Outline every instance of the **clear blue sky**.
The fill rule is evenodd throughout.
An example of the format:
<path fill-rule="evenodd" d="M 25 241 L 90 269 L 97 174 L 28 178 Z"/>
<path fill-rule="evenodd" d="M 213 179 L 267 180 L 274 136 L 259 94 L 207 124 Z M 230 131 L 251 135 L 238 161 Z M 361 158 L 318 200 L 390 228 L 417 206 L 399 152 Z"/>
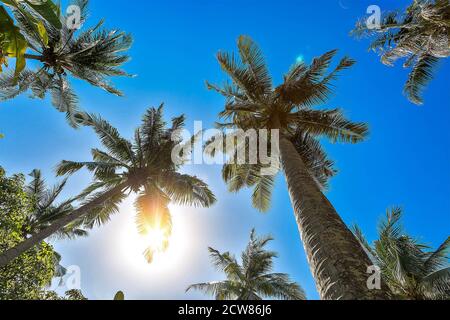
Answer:
<path fill-rule="evenodd" d="M 165 101 L 167 118 L 185 112 L 190 127 L 195 120 L 201 120 L 210 127 L 223 105 L 223 98 L 205 89 L 204 80 L 220 82 L 225 79 L 214 57 L 219 49 L 234 50 L 237 37 L 241 34 L 250 35 L 259 43 L 265 53 L 269 67 L 277 83 L 300 54 L 308 61 L 330 49 L 339 48 L 341 56 L 349 55 L 359 62 L 354 68 L 344 73 L 337 83 L 336 95 L 329 103 L 330 107 L 342 107 L 353 120 L 369 122 L 372 131 L 369 140 L 359 145 L 325 145 L 341 173 L 334 179 L 327 195 L 348 224 L 357 222 L 372 240 L 376 235 L 376 224 L 387 208 L 396 204 L 405 208 L 404 224 L 408 231 L 431 245 L 438 246 L 450 233 L 450 132 L 448 128 L 450 117 L 449 63 L 445 60 L 425 95 L 426 104 L 422 108 L 410 104 L 401 93 L 407 74 L 400 66 L 389 68 L 381 64 L 376 54 L 367 52 L 368 41 L 358 41 L 347 36 L 357 20 L 374 1 L 359 0 L 271 1 L 199 0 L 195 1 L 140 1 L 129 6 L 123 0 L 97 1 L 92 2 L 90 23 L 105 17 L 107 27 L 125 30 L 133 34 L 135 42 L 130 54 L 133 60 L 126 65 L 126 70 L 139 76 L 133 79 L 119 79 L 114 82 L 127 94 L 125 98 L 114 97 L 78 81 L 73 82 L 84 109 L 101 114 L 129 138 L 146 108 Z M 280 176 L 274 196 L 272 210 L 263 216 L 250 207 L 249 192 L 232 195 L 227 193 L 218 167 L 194 167 L 187 170 L 207 179 L 219 198 L 219 203 L 209 210 L 175 209 L 175 224 L 185 238 L 177 241 L 185 244 L 185 251 L 174 255 L 167 264 L 170 268 L 147 267 L 141 260 L 138 267 L 127 260 L 132 253 L 127 247 L 134 233 L 132 201 L 128 201 L 109 225 L 93 232 L 90 238 L 71 242 L 60 242 L 55 245 L 63 256 L 65 265 L 79 265 L 82 272 L 82 289 L 89 298 L 110 299 L 117 290 L 124 290 L 128 297 L 138 299 L 205 298 L 197 293 L 185 295 L 184 290 L 189 283 L 221 279 L 208 263 L 207 246 L 238 252 L 243 248 L 252 227 L 256 227 L 259 233 L 271 233 L 276 239 L 271 248 L 278 250 L 277 271 L 290 273 L 306 290 L 310 298 L 318 298 L 304 255 L 284 181 Z M 98 146 L 97 138 L 89 129 L 75 131 L 67 125 L 62 114 L 57 113 L 47 101 L 31 100 L 24 96 L 13 101 L 0 104 L 0 131 L 7 136 L 0 143 L 0 164 L 10 173 L 29 172 L 34 168 L 41 168 L 52 182 L 52 169 L 61 160 L 90 160 L 90 147 Z M 80 191 L 89 181 L 89 175 L 83 172 L 71 180 L 67 195 Z M 411 1 L 377 1 L 383 10 L 403 7 Z M 141 259 L 139 252 L 132 259 Z"/>

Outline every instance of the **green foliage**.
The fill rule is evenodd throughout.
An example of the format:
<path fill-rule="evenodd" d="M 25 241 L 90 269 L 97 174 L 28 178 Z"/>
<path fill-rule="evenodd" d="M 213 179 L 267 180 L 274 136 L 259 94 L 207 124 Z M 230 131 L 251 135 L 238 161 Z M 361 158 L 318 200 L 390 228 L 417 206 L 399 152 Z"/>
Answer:
<path fill-rule="evenodd" d="M 212 262 L 217 269 L 225 274 L 227 279 L 223 281 L 196 284 L 189 286 L 188 290 L 198 290 L 213 296 L 218 300 L 261 300 L 264 298 L 272 298 L 286 300 L 305 300 L 306 298 L 304 291 L 297 283 L 290 281 L 288 274 L 276 273 L 272 273 L 273 267 L 273 259 L 277 257 L 277 253 L 264 249 L 273 238 L 267 237 L 258 238 L 254 229 L 251 234 L 249 242 L 246 249 L 241 256 L 242 263 L 240 265 L 235 257 L 228 252 L 222 253 L 212 248 L 209 249 Z"/>
<path fill-rule="evenodd" d="M 68 121 L 73 126 L 77 128 L 78 98 L 71 88 L 68 75 L 84 80 L 90 84 L 101 88 L 113 94 L 122 95 L 122 93 L 111 85 L 108 79 L 113 76 L 129 76 L 120 67 L 130 58 L 122 53 L 130 48 L 132 41 L 131 36 L 122 32 L 112 31 L 102 29 L 103 21 L 91 28 L 83 31 L 69 28 L 67 24 L 62 22 L 70 19 L 70 17 L 62 15 L 59 7 L 49 0 L 44 2 L 7 0 L 1 0 L 9 6 L 14 16 L 16 24 L 15 30 L 18 37 L 24 41 L 36 55 L 27 54 L 25 58 L 35 60 L 42 65 L 36 70 L 31 71 L 25 68 L 25 59 L 20 60 L 20 69 L 14 73 L 6 72 L 0 75 L 0 100 L 8 100 L 30 90 L 33 98 L 43 99 L 49 91 L 51 95 L 52 103 L 60 112 L 66 113 Z M 74 0 L 73 3 L 81 8 L 81 25 L 86 23 L 88 0 Z M 21 48 L 21 57 L 25 54 L 26 46 Z M 12 44 L 10 40 L 5 44 Z"/>
<path fill-rule="evenodd" d="M 216 124 L 221 130 L 279 129 L 281 136 L 288 139 L 295 147 L 313 177 L 322 189 L 326 189 L 330 178 L 336 174 L 333 161 L 329 159 L 319 143 L 321 138 L 327 138 L 332 142 L 357 143 L 364 140 L 369 132 L 365 123 L 355 123 L 346 119 L 342 111 L 337 109 L 327 110 L 313 110 L 314 105 L 326 103 L 333 91 L 333 82 L 341 71 L 348 69 L 356 62 L 345 56 L 335 68 L 329 71 L 333 59 L 337 53 L 336 49 L 314 59 L 309 66 L 303 62 L 294 64 L 290 70 L 284 77 L 284 82 L 275 87 L 271 78 L 262 53 L 250 37 L 240 36 L 237 43 L 239 55 L 220 52 L 217 56 L 220 65 L 232 81 L 220 86 L 207 83 L 208 88 L 217 92 L 224 96 L 226 100 L 224 109 L 219 115 L 223 123 Z M 237 151 L 249 143 L 242 138 L 240 144 L 236 143 L 235 153 L 228 155 L 231 161 L 223 167 L 223 177 L 232 193 L 246 187 L 253 188 L 253 206 L 262 211 L 269 211 L 276 173 L 270 176 L 260 174 L 265 165 L 260 163 L 253 165 L 244 165 L 236 164 Z M 211 139 L 206 146 L 208 147 L 215 140 Z M 267 148 L 270 152 L 270 140 Z"/>
<path fill-rule="evenodd" d="M 65 293 L 65 300 L 79 301 L 83 301 L 88 300 L 83 294 L 80 290 L 70 290 Z"/>
<path fill-rule="evenodd" d="M 125 300 L 125 296 L 123 292 L 122 291 L 118 291 L 114 297 L 114 300 L 121 301 Z"/>
<path fill-rule="evenodd" d="M 450 299 L 450 266 L 449 262 L 450 242 L 450 236 L 437 250 L 433 250 L 428 246 L 405 234 L 400 222 L 402 215 L 402 209 L 395 208 L 387 212 L 386 217 L 380 224 L 379 229 L 379 239 L 370 245 L 359 228 L 355 225 L 354 232 L 357 237 L 365 248 L 370 254 L 376 265 L 380 267 L 384 279 L 394 294 L 400 299 L 419 300 L 433 300 Z"/>
<path fill-rule="evenodd" d="M 83 123 L 95 131 L 102 143 L 104 150 L 92 149 L 92 162 L 82 162 L 64 161 L 57 166 L 57 174 L 61 176 L 74 173 L 85 167 L 94 174 L 94 181 L 84 192 L 87 196 L 83 204 L 87 204 L 118 187 L 124 186 L 122 190 L 105 202 L 98 210 L 94 210 L 86 215 L 78 222 L 82 227 L 91 228 L 108 222 L 112 214 L 117 212 L 120 204 L 132 191 L 137 195 L 135 206 L 137 211 L 136 221 L 139 232 L 146 234 L 152 230 L 163 231 L 166 240 L 161 244 L 161 248 L 149 248 L 145 253 L 147 260 L 152 262 L 155 251 L 166 250 L 169 244 L 169 240 L 172 230 L 172 222 L 169 207 L 170 202 L 180 205 L 187 205 L 207 207 L 211 206 L 216 200 L 213 194 L 205 183 L 196 177 L 179 173 L 182 164 L 175 164 L 172 158 L 172 152 L 175 146 L 182 142 L 182 138 L 173 140 L 172 135 L 184 126 L 184 116 L 172 119 L 172 123 L 169 127 L 163 119 L 163 106 L 148 109 L 143 118 L 141 126 L 136 129 L 133 140 L 129 141 L 121 136 L 118 130 L 99 116 L 83 114 Z"/>
<path fill-rule="evenodd" d="M 48 47 L 49 37 L 45 24 L 46 22 L 56 30 L 61 30 L 62 24 L 59 15 L 60 11 L 59 7 L 50 0 L 41 1 L 15 0 L 1 0 L 1 2 L 8 6 L 14 12 L 16 17 L 26 22 L 29 32 L 33 33 L 35 37 L 39 39 L 43 46 Z M 3 38 L 2 50 L 0 50 L 0 54 L 16 58 L 15 83 L 16 84 L 19 74 L 25 69 L 26 65 L 25 53 L 30 45 L 24 35 L 24 31 L 15 25 L 13 20 L 2 5 L 0 8 L 0 40 Z"/>
<path fill-rule="evenodd" d="M 56 292 L 52 291 L 46 291 L 43 295 L 41 299 L 41 300 L 58 301 L 84 301 L 88 300 L 83 294 L 80 290 L 70 290 L 66 292 L 64 296 L 59 296 Z"/>
<path fill-rule="evenodd" d="M 6 267 L 0 268 L 0 300 L 21 299 L 31 300 L 38 299 L 42 299 L 45 295 L 45 287 L 49 285 L 55 273 L 55 254 L 52 247 L 46 243 L 42 243 L 28 251 Z M 26 219 L 33 206 L 32 201 L 29 197 L 25 189 L 25 181 L 23 176 L 17 175 L 10 177 L 6 177 L 4 170 L 0 168 L 0 253 L 8 249 L 13 247 L 24 240 L 23 229 L 26 224 Z"/>
<path fill-rule="evenodd" d="M 366 22 L 362 20 L 358 22 L 356 27 L 351 33 L 357 37 L 374 37 L 373 41 L 369 48 L 380 53 L 382 62 L 386 65 L 391 66 L 399 59 L 405 59 L 404 68 L 413 68 L 404 89 L 405 94 L 411 102 L 419 105 L 423 104 L 422 93 L 432 79 L 439 60 L 450 56 L 450 4 L 448 0 L 414 0 L 404 13 L 392 12 L 385 15 L 379 28 L 373 29 L 368 28 Z"/>
<path fill-rule="evenodd" d="M 7 67 L 7 62 L 6 57 L 11 57 L 16 58 L 15 78 L 22 72 L 25 67 L 25 54 L 27 47 L 27 43 L 24 37 L 20 32 L 20 29 L 15 25 L 13 20 L 6 11 L 4 7 L 0 5 L 0 74 L 2 71 L 2 64 L 5 64 Z"/>

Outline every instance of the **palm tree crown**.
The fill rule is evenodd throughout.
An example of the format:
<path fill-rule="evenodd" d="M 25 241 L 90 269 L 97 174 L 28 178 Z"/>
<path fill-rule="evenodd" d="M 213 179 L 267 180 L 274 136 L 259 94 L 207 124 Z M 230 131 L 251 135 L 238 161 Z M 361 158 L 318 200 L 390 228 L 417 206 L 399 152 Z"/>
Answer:
<path fill-rule="evenodd" d="M 26 238 L 46 228 L 56 220 L 64 216 L 71 214 L 74 210 L 73 204 L 77 201 L 81 199 L 80 196 L 68 199 L 58 204 L 55 203 L 67 184 L 67 179 L 64 180 L 51 188 L 47 188 L 45 181 L 42 177 L 41 171 L 36 169 L 30 175 L 33 179 L 28 185 L 26 191 L 33 203 L 34 210 L 28 214 L 26 222 L 24 226 L 24 237 Z M 74 224 L 60 230 L 55 236 L 62 238 L 73 238 L 83 236 L 87 236 L 87 232 L 81 228 L 77 228 Z"/>
<path fill-rule="evenodd" d="M 314 60 L 310 66 L 297 62 L 285 76 L 282 84 L 274 88 L 261 51 L 249 37 L 241 36 L 238 41 L 239 61 L 234 54 L 219 53 L 217 58 L 222 68 L 230 77 L 233 82 L 219 86 L 207 83 L 209 89 L 217 91 L 226 98 L 225 110 L 219 114 L 225 123 L 218 123 L 220 129 L 279 129 L 281 135 L 292 142 L 312 176 L 322 189 L 326 189 L 328 180 L 336 174 L 333 161 L 329 159 L 319 143 L 319 138 L 325 136 L 334 142 L 339 141 L 356 143 L 364 139 L 369 131 L 364 123 L 353 123 L 345 119 L 341 111 L 337 109 L 329 110 L 312 110 L 314 105 L 326 102 L 332 91 L 332 84 L 339 72 L 354 65 L 354 61 L 347 57 L 341 60 L 335 69 L 327 75 L 327 71 L 337 50 L 331 51 Z M 256 208 L 266 212 L 270 206 L 270 199 L 276 175 L 260 175 L 262 164 L 239 165 L 232 161 L 223 167 L 223 176 L 231 192 L 236 192 L 245 187 L 254 188 L 253 203 Z"/>
<path fill-rule="evenodd" d="M 273 259 L 277 257 L 276 253 L 265 249 L 268 243 L 273 240 L 271 237 L 257 237 L 254 229 L 251 234 L 249 242 L 241 257 L 242 261 L 241 266 L 237 261 L 235 257 L 228 252 L 222 253 L 214 249 L 209 248 L 211 259 L 216 268 L 220 271 L 225 273 L 228 280 L 191 285 L 187 290 L 199 290 L 214 296 L 218 300 L 261 300 L 264 298 L 274 298 L 286 300 L 305 300 L 306 298 L 304 291 L 297 283 L 290 281 L 288 274 L 276 273 L 271 273 L 273 269 Z"/>
<path fill-rule="evenodd" d="M 182 164 L 172 162 L 172 149 L 183 140 L 176 133 L 184 127 L 185 118 L 182 116 L 172 119 L 172 126 L 167 129 L 163 117 L 163 105 L 158 108 L 152 108 L 148 110 L 142 120 L 142 124 L 135 132 L 133 141 L 129 141 L 120 136 L 119 132 L 106 121 L 96 115 L 84 115 L 85 123 L 92 127 L 100 138 L 105 150 L 92 149 L 93 162 L 81 162 L 63 161 L 57 168 L 58 175 L 71 174 L 85 167 L 94 174 L 95 180 L 84 192 L 91 195 L 86 199 L 87 203 L 116 188 L 122 190 L 112 197 L 97 210 L 85 215 L 80 224 L 89 227 L 105 223 L 109 220 L 110 214 L 118 210 L 118 204 L 131 192 L 136 193 L 137 224 L 140 232 L 146 234 L 156 229 L 164 232 L 167 241 L 157 248 L 149 248 L 144 254 L 150 263 L 156 250 L 166 250 L 172 227 L 171 216 L 168 206 L 170 202 L 176 204 L 209 207 L 217 200 L 206 184 L 196 177 L 184 174 L 178 172 Z"/>
<path fill-rule="evenodd" d="M 374 261 L 380 268 L 383 276 L 393 293 L 400 298 L 417 300 L 432 299 L 450 299 L 450 266 L 448 262 L 448 255 L 450 248 L 450 236 L 435 252 L 431 248 L 404 234 L 400 221 L 402 216 L 402 209 L 396 208 L 387 212 L 387 215 L 380 225 L 379 230 L 379 239 L 375 241 L 373 245 L 370 245 L 359 228 L 355 227 L 355 233 Z"/>
<path fill-rule="evenodd" d="M 32 97 L 43 99 L 48 91 L 51 91 L 53 105 L 60 111 L 66 113 L 69 121 L 74 126 L 78 125 L 76 119 L 78 99 L 70 86 L 68 79 L 70 75 L 88 82 L 92 85 L 102 88 L 111 93 L 118 95 L 123 95 L 109 83 L 108 78 L 112 76 L 127 76 L 125 72 L 118 68 L 130 59 L 121 53 L 129 49 L 132 42 L 131 36 L 122 32 L 102 30 L 103 20 L 94 26 L 81 32 L 74 28 L 70 28 L 70 20 L 74 17 L 62 15 L 59 6 L 51 6 L 50 16 L 56 17 L 56 21 L 47 19 L 28 2 L 13 2 L 11 9 L 21 33 L 27 42 L 29 48 L 34 51 L 36 55 L 26 54 L 25 57 L 43 64 L 36 70 L 24 69 L 18 74 L 14 72 L 6 72 L 0 75 L 0 100 L 7 100 L 27 91 L 32 90 Z M 88 0 L 76 0 L 72 3 L 80 8 L 80 25 L 86 23 Z M 38 17 L 39 24 L 34 23 L 34 17 Z"/>
<path fill-rule="evenodd" d="M 415 104 L 423 104 L 422 93 L 424 89 L 433 76 L 433 72 L 441 58 L 450 57 L 450 28 L 450 4 L 448 0 L 414 0 L 404 14 L 397 12 L 391 12 L 384 17 L 379 28 L 368 28 L 366 21 L 359 21 L 353 33 L 356 37 L 376 36 L 369 49 L 380 52 L 384 64 L 391 66 L 399 59 L 406 59 L 404 66 L 412 69 L 404 90 L 408 98 Z"/>

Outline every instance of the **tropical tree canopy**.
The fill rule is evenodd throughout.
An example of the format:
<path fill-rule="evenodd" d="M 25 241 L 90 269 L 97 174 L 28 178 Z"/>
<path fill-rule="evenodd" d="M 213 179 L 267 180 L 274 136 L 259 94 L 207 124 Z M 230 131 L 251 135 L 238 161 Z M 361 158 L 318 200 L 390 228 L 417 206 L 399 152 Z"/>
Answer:
<path fill-rule="evenodd" d="M 314 105 L 325 104 L 333 91 L 333 82 L 340 72 L 352 66 L 355 62 L 347 57 L 343 58 L 331 72 L 327 72 L 337 51 L 333 50 L 317 58 L 309 65 L 302 62 L 294 64 L 284 78 L 284 82 L 275 87 L 264 60 L 263 54 L 255 43 L 248 36 L 241 36 L 238 40 L 239 58 L 233 54 L 220 52 L 217 57 L 222 68 L 232 80 L 221 86 L 207 83 L 208 88 L 222 94 L 226 99 L 225 109 L 219 114 L 223 122 L 216 125 L 221 129 L 231 129 L 240 130 L 279 129 L 281 135 L 289 139 L 293 144 L 313 177 L 322 190 L 326 189 L 329 179 L 337 173 L 333 162 L 328 158 L 319 141 L 322 136 L 334 142 L 344 142 L 357 143 L 366 137 L 368 130 L 367 125 L 362 123 L 354 123 L 346 119 L 340 109 L 322 110 L 313 109 Z M 245 187 L 253 188 L 253 206 L 262 211 L 269 210 L 271 196 L 275 181 L 275 175 L 260 175 L 261 169 L 267 166 L 261 163 L 241 165 L 235 161 L 237 154 L 230 154 L 230 162 L 223 167 L 223 176 L 231 192 L 237 192 Z M 234 152 L 243 146 L 237 145 Z M 249 143 L 244 139 L 241 143 Z M 208 143 L 214 143 L 213 139 Z"/>
<path fill-rule="evenodd" d="M 270 237 L 257 237 L 255 230 L 251 232 L 250 240 L 246 248 L 242 253 L 241 258 L 241 264 L 239 264 L 235 257 L 228 252 L 222 253 L 212 248 L 209 248 L 212 263 L 217 269 L 225 274 L 227 279 L 223 281 L 195 284 L 188 287 L 187 291 L 192 290 L 198 290 L 213 296 L 218 300 L 261 300 L 264 298 L 272 298 L 286 300 L 305 300 L 306 296 L 302 288 L 296 283 L 290 280 L 289 275 L 281 273 L 272 273 L 273 269 L 273 259 L 277 257 L 277 253 L 270 251 L 265 248 L 273 239 Z"/>
<path fill-rule="evenodd" d="M 70 76 L 84 80 L 113 94 L 122 95 L 120 91 L 113 87 L 107 78 L 114 76 L 127 76 L 128 74 L 119 68 L 130 58 L 122 53 L 130 48 L 132 41 L 131 36 L 115 30 L 110 31 L 103 29 L 103 20 L 92 27 L 82 31 L 77 30 L 86 23 L 88 0 L 75 0 L 72 4 L 78 7 L 80 12 L 79 20 L 72 14 L 63 14 L 61 8 L 51 1 L 30 1 L 2 0 L 10 9 L 14 17 L 16 24 L 9 27 L 17 38 L 26 43 L 20 47 L 20 55 L 16 54 L 6 47 L 12 45 L 11 35 L 7 39 L 4 32 L 0 28 L 0 34 L 3 34 L 3 58 L 11 55 L 17 57 L 17 64 L 15 72 L 7 71 L 0 75 L 0 100 L 6 100 L 11 99 L 31 89 L 32 97 L 43 99 L 47 92 L 51 93 L 53 105 L 61 112 L 65 112 L 71 125 L 77 126 L 76 117 L 78 106 L 78 98 L 71 88 L 69 80 Z M 35 71 L 25 67 L 25 59 L 36 61 L 39 66 Z M 0 6 L 0 18 L 11 24 L 15 22 L 6 17 L 4 8 Z M 26 54 L 27 47 L 34 54 Z"/>
<path fill-rule="evenodd" d="M 368 28 L 366 21 L 359 21 L 356 27 L 351 33 L 357 37 L 375 37 L 369 48 L 381 54 L 381 60 L 385 65 L 393 66 L 398 59 L 405 59 L 404 67 L 412 69 L 404 89 L 406 95 L 410 101 L 416 104 L 423 104 L 422 94 L 424 89 L 431 80 L 440 59 L 450 57 L 450 4 L 448 0 L 414 0 L 404 13 L 398 12 L 390 12 L 384 16 L 379 27 L 375 28 Z"/>
<path fill-rule="evenodd" d="M 43 299 L 45 296 L 45 289 L 51 282 L 54 276 L 57 276 L 59 263 L 59 257 L 50 245 L 44 242 L 28 251 L 6 267 L 0 267 L 0 300 L 30 300 Z M 28 213 L 33 210 L 33 202 L 28 195 L 26 191 L 25 178 L 23 175 L 17 175 L 10 177 L 6 176 L 4 170 L 0 168 L 0 252 L 4 251 L 24 240 L 23 229 L 26 226 Z"/>
<path fill-rule="evenodd" d="M 387 211 L 386 218 L 380 223 L 379 230 L 379 238 L 371 246 L 364 236 L 360 228 L 354 227 L 355 233 L 364 247 L 370 254 L 376 265 L 380 267 L 383 277 L 395 295 L 401 299 L 424 300 L 450 299 L 450 265 L 449 263 L 450 237 L 436 250 L 432 250 L 432 248 L 405 234 L 400 222 L 402 215 L 402 211 L 399 207 Z"/>
<path fill-rule="evenodd" d="M 149 108 L 143 118 L 141 126 L 135 130 L 134 138 L 131 142 L 122 137 L 117 130 L 101 117 L 94 115 L 84 115 L 84 123 L 94 129 L 103 144 L 104 150 L 96 149 L 92 150 L 93 161 L 89 162 L 83 162 L 63 161 L 57 168 L 58 175 L 72 174 L 81 169 L 85 168 L 92 172 L 95 178 L 93 183 L 85 190 L 85 194 L 91 194 L 85 201 L 90 202 L 107 192 L 119 187 L 119 191 L 98 209 L 88 214 L 78 223 L 87 228 L 91 228 L 96 225 L 101 225 L 109 221 L 111 214 L 118 210 L 118 205 L 131 193 L 137 194 L 136 205 L 137 215 L 136 220 L 139 232 L 144 235 L 156 230 L 164 232 L 165 240 L 158 248 L 150 247 L 145 253 L 147 260 L 151 263 L 155 252 L 167 250 L 172 229 L 172 221 L 168 203 L 205 207 L 209 207 L 216 202 L 215 196 L 204 182 L 195 176 L 179 173 L 183 163 L 175 163 L 172 159 L 172 150 L 184 140 L 177 134 L 185 125 L 185 116 L 173 118 L 171 126 L 166 128 L 166 123 L 163 119 L 163 104 L 158 108 Z"/>

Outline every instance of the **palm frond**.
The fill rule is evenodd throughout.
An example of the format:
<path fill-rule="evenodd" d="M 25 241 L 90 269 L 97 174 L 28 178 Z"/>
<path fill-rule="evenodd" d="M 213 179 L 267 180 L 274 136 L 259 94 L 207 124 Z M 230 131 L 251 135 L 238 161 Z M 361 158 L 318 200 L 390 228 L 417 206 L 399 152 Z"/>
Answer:
<path fill-rule="evenodd" d="M 60 76 L 58 79 L 54 81 L 51 87 L 52 99 L 52 104 L 56 107 L 58 111 L 66 113 L 66 117 L 70 125 L 75 128 L 78 127 L 78 123 L 75 120 L 75 115 L 79 112 L 78 103 L 78 98 L 72 90 L 68 82 L 65 78 Z"/>
<path fill-rule="evenodd" d="M 156 147 L 160 142 L 161 137 L 164 133 L 164 129 L 166 125 L 165 121 L 163 119 L 163 109 L 164 105 L 163 104 L 156 108 L 151 108 L 147 110 L 143 118 L 142 123 L 140 129 L 143 153 L 147 156 L 151 153 L 155 151 Z"/>
<path fill-rule="evenodd" d="M 262 296 L 269 298 L 273 298 L 285 300 L 294 300 L 292 301 L 306 300 L 306 294 L 302 288 L 295 282 L 291 282 L 288 275 L 279 273 L 270 274 L 264 275 L 258 278 L 256 283 L 257 290 L 261 292 Z"/>
<path fill-rule="evenodd" d="M 33 83 L 36 77 L 35 73 L 25 68 L 19 75 L 15 75 L 14 71 L 9 70 L 0 74 L 0 100 L 4 101 L 12 99 L 27 91 Z"/>
<path fill-rule="evenodd" d="M 201 283 L 189 286 L 185 291 L 188 292 L 194 290 L 200 291 L 208 295 L 214 296 L 216 300 L 230 300 L 237 299 L 241 292 L 241 288 L 234 283 L 230 281 L 221 281 L 217 282 Z"/>
<path fill-rule="evenodd" d="M 97 135 L 100 139 L 102 143 L 108 150 L 111 154 L 119 160 L 126 163 L 135 163 L 135 156 L 132 150 L 132 144 L 121 136 L 116 128 L 115 128 L 108 122 L 99 116 L 90 114 L 85 116 L 84 124 L 93 128 Z"/>
<path fill-rule="evenodd" d="M 252 77 L 255 83 L 255 89 L 258 96 L 270 94 L 272 89 L 272 80 L 267 69 L 265 61 L 262 53 L 260 49 L 250 37 L 244 36 L 240 36 L 237 44 L 242 62 L 247 66 L 248 70 Z"/>
<path fill-rule="evenodd" d="M 404 93 L 410 101 L 418 105 L 423 105 L 422 95 L 425 88 L 432 79 L 434 70 L 439 60 L 450 56 L 449 37 L 448 29 L 450 25 L 449 21 L 450 15 L 450 4 L 446 1 L 437 0 L 435 1 L 414 1 L 403 13 L 393 12 L 385 14 L 379 27 L 375 29 L 369 29 L 366 23 L 362 20 L 358 22 L 356 27 L 352 34 L 358 37 L 366 36 L 374 38 L 369 49 L 380 53 L 382 62 L 391 67 L 398 59 L 405 59 L 404 68 L 413 67 L 404 89 Z"/>
<path fill-rule="evenodd" d="M 328 186 L 329 180 L 337 174 L 337 170 L 335 169 L 335 165 L 333 161 L 329 159 L 326 153 L 323 149 L 318 139 L 303 131 L 299 130 L 296 134 L 292 136 L 291 141 L 310 172 L 311 175 L 322 190 L 326 190 Z"/>
<path fill-rule="evenodd" d="M 254 185 L 254 190 L 252 196 L 252 201 L 254 207 L 262 212 L 266 212 L 269 211 L 271 203 L 272 195 L 275 183 L 275 176 L 267 175 L 259 175 L 256 180 L 256 182 Z"/>
<path fill-rule="evenodd" d="M 435 57 L 427 55 L 419 57 L 410 74 L 404 90 L 405 93 L 412 102 L 419 105 L 423 104 L 422 94 L 424 89 L 427 85 L 432 79 L 437 65 L 439 61 L 439 59 Z"/>
<path fill-rule="evenodd" d="M 170 172 L 161 176 L 160 184 L 165 192 L 171 200 L 172 202 L 182 206 L 209 207 L 213 205 L 216 201 L 216 199 L 213 193 L 208 187 L 208 185 L 201 180 L 194 176 L 187 175 L 174 172 Z"/>
<path fill-rule="evenodd" d="M 298 125 L 301 130 L 309 134 L 316 136 L 326 136 L 334 142 L 341 142 L 356 143 L 364 140 L 368 133 L 368 126 L 364 123 L 358 123 L 352 122 L 346 119 L 340 110 L 336 109 L 334 110 L 317 111 L 311 110 L 301 110 L 295 113 Z"/>
<path fill-rule="evenodd" d="M 37 202 L 41 202 L 46 190 L 46 187 L 45 180 L 43 179 L 41 171 L 37 169 L 34 169 L 29 175 L 29 176 L 34 179 L 28 184 L 26 189 L 28 194 Z"/>
<path fill-rule="evenodd" d="M 75 226 L 79 225 L 87 229 L 92 229 L 104 225 L 110 221 L 113 215 L 119 212 L 119 207 L 122 202 L 126 199 L 127 195 L 124 191 L 111 197 L 102 204 L 102 206 L 97 207 L 92 210 L 75 224 Z M 96 200 L 97 198 L 102 196 L 106 192 L 112 190 L 112 188 L 107 188 L 101 192 L 94 193 L 89 196 L 87 196 L 81 205 L 89 204 Z"/>
<path fill-rule="evenodd" d="M 425 262 L 425 267 L 430 273 L 448 266 L 449 255 L 450 251 L 450 237 L 448 238 L 447 238 L 445 242 L 441 244 L 437 250 L 431 253 L 427 260 Z"/>

